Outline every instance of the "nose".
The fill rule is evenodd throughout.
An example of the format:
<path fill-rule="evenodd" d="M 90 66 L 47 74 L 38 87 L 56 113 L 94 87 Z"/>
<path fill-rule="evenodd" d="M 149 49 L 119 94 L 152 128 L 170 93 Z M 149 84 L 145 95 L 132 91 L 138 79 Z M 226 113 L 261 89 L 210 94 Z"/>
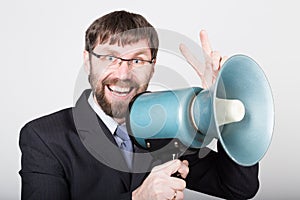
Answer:
<path fill-rule="evenodd" d="M 130 67 L 128 61 L 120 60 L 118 65 L 119 65 L 118 69 L 117 70 L 117 75 L 119 79 L 124 80 L 130 78 Z"/>

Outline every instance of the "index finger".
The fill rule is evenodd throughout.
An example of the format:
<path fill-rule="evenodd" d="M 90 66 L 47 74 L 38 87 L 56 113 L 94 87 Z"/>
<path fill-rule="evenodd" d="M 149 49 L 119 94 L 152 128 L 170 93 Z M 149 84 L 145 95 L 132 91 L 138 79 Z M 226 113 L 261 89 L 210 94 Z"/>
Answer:
<path fill-rule="evenodd" d="M 212 49 L 209 41 L 207 32 L 205 30 L 201 30 L 200 33 L 200 39 L 202 47 L 203 51 L 204 50 L 207 55 L 210 55 L 212 51 Z"/>
<path fill-rule="evenodd" d="M 182 178 L 186 178 L 189 172 L 189 169 L 188 164 L 189 164 L 187 160 L 183 160 L 185 161 L 182 161 L 182 165 L 181 166 L 178 170 L 178 172 L 181 176 Z"/>

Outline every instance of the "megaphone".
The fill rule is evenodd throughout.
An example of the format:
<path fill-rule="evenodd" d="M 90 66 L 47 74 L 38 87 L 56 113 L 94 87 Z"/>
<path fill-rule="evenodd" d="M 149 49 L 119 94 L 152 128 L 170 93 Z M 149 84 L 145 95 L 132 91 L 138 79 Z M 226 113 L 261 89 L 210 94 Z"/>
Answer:
<path fill-rule="evenodd" d="M 244 55 L 234 55 L 227 60 L 223 65 L 213 86 L 206 90 L 196 87 L 173 90 L 153 92 L 148 92 L 140 94 L 133 99 L 129 107 L 129 114 L 126 122 L 129 133 L 134 137 L 137 144 L 146 149 L 150 147 L 146 140 L 153 139 L 177 138 L 184 145 L 189 148 L 194 148 L 198 149 L 206 146 L 214 138 L 218 139 L 222 145 L 225 151 L 233 161 L 243 166 L 250 166 L 260 161 L 266 152 L 269 146 L 271 141 L 274 123 L 274 105 L 270 86 L 264 73 L 257 63 L 249 57 Z"/>

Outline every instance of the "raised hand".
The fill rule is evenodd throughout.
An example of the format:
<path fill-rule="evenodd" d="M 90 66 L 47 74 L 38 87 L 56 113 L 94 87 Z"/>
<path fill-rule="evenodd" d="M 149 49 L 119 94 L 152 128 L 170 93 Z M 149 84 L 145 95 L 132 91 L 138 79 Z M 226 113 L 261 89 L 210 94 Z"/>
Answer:
<path fill-rule="evenodd" d="M 205 61 L 205 63 L 203 63 L 194 55 L 191 52 L 184 44 L 181 44 L 179 48 L 181 52 L 188 62 L 193 68 L 196 72 L 200 78 L 202 82 L 202 86 L 205 90 L 206 89 L 213 85 L 218 75 L 218 73 L 222 66 L 225 61 L 226 61 L 227 57 L 225 56 L 222 57 L 219 51 L 213 51 L 209 41 L 208 36 L 205 30 L 200 31 L 200 39 Z"/>

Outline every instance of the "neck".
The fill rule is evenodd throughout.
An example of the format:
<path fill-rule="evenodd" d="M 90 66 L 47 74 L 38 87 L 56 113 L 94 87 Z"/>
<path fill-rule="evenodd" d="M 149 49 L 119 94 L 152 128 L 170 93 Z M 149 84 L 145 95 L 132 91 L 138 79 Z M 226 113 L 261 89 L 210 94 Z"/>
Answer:
<path fill-rule="evenodd" d="M 112 118 L 120 125 L 124 123 L 125 123 L 125 118 Z"/>

